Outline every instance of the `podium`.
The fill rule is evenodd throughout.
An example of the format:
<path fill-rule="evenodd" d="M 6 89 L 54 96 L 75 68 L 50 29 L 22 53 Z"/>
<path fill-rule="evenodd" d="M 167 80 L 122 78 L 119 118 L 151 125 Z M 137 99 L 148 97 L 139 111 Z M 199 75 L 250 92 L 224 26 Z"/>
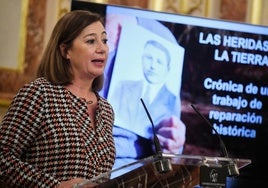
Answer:
<path fill-rule="evenodd" d="M 86 185 L 93 182 L 99 184 L 94 187 L 105 188 L 158 188 L 162 187 L 171 188 L 177 188 L 181 187 L 185 188 L 202 187 L 211 187 L 224 188 L 226 184 L 226 178 L 230 176 L 235 176 L 239 175 L 239 170 L 252 162 L 248 159 L 216 157 L 200 156 L 187 155 L 165 154 L 164 153 L 151 156 L 138 161 L 134 162 L 100 175 L 79 184 L 79 188 L 87 187 Z"/>

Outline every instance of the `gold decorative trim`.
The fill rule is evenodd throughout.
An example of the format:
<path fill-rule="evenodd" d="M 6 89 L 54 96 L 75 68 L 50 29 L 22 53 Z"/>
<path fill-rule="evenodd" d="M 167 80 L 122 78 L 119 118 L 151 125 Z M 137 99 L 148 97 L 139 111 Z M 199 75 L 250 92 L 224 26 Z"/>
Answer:
<path fill-rule="evenodd" d="M 20 38 L 19 47 L 18 65 L 18 69 L 21 73 L 24 69 L 25 55 L 26 44 L 27 28 L 27 24 L 28 10 L 29 0 L 26 0 L 22 1 L 22 11 L 21 9 L 22 14 L 22 18 L 21 18 L 19 38 Z"/>
<path fill-rule="evenodd" d="M 11 101 L 8 99 L 0 99 L 0 107 L 8 107 L 10 105 Z"/>
<path fill-rule="evenodd" d="M 71 7 L 71 0 L 59 0 L 58 3 L 57 8 L 58 6 L 57 19 L 58 19 L 68 12 L 70 11 Z"/>
<path fill-rule="evenodd" d="M 261 18 L 262 14 L 263 0 L 250 0 L 248 4 L 248 8 L 247 12 L 249 13 L 249 18 L 248 22 L 254 24 L 261 24 Z"/>
<path fill-rule="evenodd" d="M 166 0 L 154 0 L 149 0 L 148 3 L 148 8 L 152 10 L 159 11 L 163 11 L 164 10 L 163 3 L 164 5 L 164 1 L 166 2 Z"/>

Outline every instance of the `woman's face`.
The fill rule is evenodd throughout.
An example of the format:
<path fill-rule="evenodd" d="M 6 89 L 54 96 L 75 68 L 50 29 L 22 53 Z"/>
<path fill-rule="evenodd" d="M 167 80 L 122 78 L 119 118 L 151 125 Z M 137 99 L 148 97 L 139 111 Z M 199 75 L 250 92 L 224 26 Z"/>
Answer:
<path fill-rule="evenodd" d="M 109 49 L 107 43 L 107 37 L 105 29 L 101 22 L 95 22 L 85 27 L 83 31 L 75 38 L 71 47 L 67 52 L 67 57 L 70 61 L 72 70 L 75 78 L 86 79 L 90 78 L 95 78 L 99 76 L 103 73 L 106 63 Z"/>

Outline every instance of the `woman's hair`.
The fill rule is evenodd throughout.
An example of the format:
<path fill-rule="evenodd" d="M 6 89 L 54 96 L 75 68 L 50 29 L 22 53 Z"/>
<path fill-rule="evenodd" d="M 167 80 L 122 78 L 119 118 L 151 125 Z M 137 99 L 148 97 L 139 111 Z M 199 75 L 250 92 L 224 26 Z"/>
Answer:
<path fill-rule="evenodd" d="M 37 71 L 37 77 L 44 77 L 53 84 L 57 84 L 66 85 L 71 83 L 73 79 L 73 74 L 70 67 L 70 63 L 68 59 L 62 55 L 61 51 L 61 47 L 63 44 L 65 52 L 71 47 L 74 39 L 81 33 L 84 28 L 93 23 L 99 21 L 104 25 L 103 18 L 98 14 L 85 10 L 75 10 L 66 14 L 58 21 L 53 30 L 50 38 L 41 60 L 40 65 Z M 104 76 L 103 74 L 96 78 L 93 82 L 92 86 L 93 90 L 98 91 L 103 87 Z"/>

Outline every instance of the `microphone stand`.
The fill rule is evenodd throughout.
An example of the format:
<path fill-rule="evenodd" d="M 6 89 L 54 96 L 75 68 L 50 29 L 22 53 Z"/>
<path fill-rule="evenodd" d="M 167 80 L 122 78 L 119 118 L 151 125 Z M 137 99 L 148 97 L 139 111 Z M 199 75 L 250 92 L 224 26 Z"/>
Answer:
<path fill-rule="evenodd" d="M 155 127 L 149 112 L 142 98 L 140 99 L 146 112 L 147 116 L 149 119 L 151 123 L 153 132 L 153 139 L 157 155 L 156 156 L 156 161 L 154 163 L 156 170 L 160 173 L 164 173 L 168 172 L 172 170 L 172 167 L 170 159 L 166 158 L 163 157 L 163 154 L 161 146 L 159 140 L 155 131 Z"/>
<path fill-rule="evenodd" d="M 225 145 L 221 137 L 218 133 L 216 129 L 213 126 L 208 120 L 208 119 L 203 116 L 192 103 L 191 106 L 194 110 L 201 118 L 202 119 L 210 126 L 217 136 L 220 142 L 221 150 L 223 157 L 229 158 L 229 156 Z M 228 162 L 227 167 L 227 172 L 229 177 L 234 177 L 239 175 L 239 170 L 236 164 L 232 161 L 233 162 Z"/>

